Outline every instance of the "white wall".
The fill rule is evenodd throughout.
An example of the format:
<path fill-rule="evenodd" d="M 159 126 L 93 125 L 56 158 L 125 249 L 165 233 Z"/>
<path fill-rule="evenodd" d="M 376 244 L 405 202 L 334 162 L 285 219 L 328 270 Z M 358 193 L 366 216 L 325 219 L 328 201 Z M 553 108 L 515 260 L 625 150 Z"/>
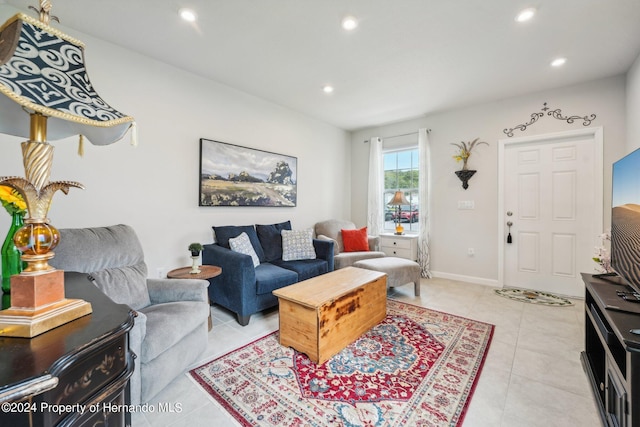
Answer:
<path fill-rule="evenodd" d="M 414 131 L 421 127 L 430 128 L 432 193 L 431 222 L 432 270 L 437 273 L 454 276 L 481 283 L 494 283 L 498 278 L 497 213 L 498 194 L 497 141 L 506 137 L 502 130 L 529 121 L 532 113 L 539 112 L 545 101 L 553 109 L 560 108 L 565 115 L 586 115 L 594 113 L 598 116 L 591 126 L 602 126 L 604 130 L 604 229 L 608 228 L 610 207 L 611 163 L 625 153 L 625 78 L 620 76 L 579 85 L 512 98 L 456 110 L 443 112 L 399 123 L 354 132 L 352 139 L 352 219 L 361 226 L 366 225 L 366 207 L 368 156 L 369 145 L 362 142 L 374 136 L 385 137 Z M 469 167 L 479 171 L 469 182 L 469 188 L 464 190 L 454 172 L 461 168 L 452 157 L 455 150 L 451 143 L 472 140 L 477 137 L 489 143 L 489 147 L 483 145 L 476 148 L 469 161 Z M 571 124 L 545 116 L 523 132 L 515 131 L 515 137 L 547 133 L 582 128 L 581 120 Z M 475 210 L 457 210 L 458 203 L 461 199 L 475 201 Z M 469 257 L 466 250 L 471 247 L 475 249 L 475 257 Z"/>
<path fill-rule="evenodd" d="M 350 177 L 348 173 L 350 162 L 350 133 L 298 113 L 105 42 L 53 24 L 57 27 L 84 42 L 88 72 L 99 94 L 111 105 L 136 119 L 139 133 L 139 146 L 129 146 L 129 136 L 114 145 L 99 147 L 86 142 L 84 159 L 77 156 L 77 137 L 51 143 L 56 147 L 51 180 L 72 180 L 84 183 L 86 190 L 71 189 L 67 196 L 60 192 L 54 197 L 49 216 L 53 225 L 59 228 L 101 226 L 127 222 L 135 228 L 143 246 L 150 276 L 155 277 L 159 269 L 170 269 L 191 264 L 187 247 L 193 241 L 212 242 L 211 225 L 270 223 L 291 219 L 294 228 L 306 228 L 321 220 L 337 217 L 350 218 Z M 293 208 L 227 207 L 198 207 L 199 161 L 199 138 L 212 139 L 298 157 L 298 206 Z M 0 135 L 0 176 L 16 175 L 24 176 L 19 142 L 24 139 Z M 4 237 L 9 225 L 9 216 L 0 212 L 0 236 Z M 13 15 L 16 10 L 0 5 L 0 23 Z"/>
<path fill-rule="evenodd" d="M 631 152 L 635 149 L 640 148 L 640 54 L 628 72 L 626 81 L 627 87 L 626 95 L 627 99 L 627 152 Z"/>

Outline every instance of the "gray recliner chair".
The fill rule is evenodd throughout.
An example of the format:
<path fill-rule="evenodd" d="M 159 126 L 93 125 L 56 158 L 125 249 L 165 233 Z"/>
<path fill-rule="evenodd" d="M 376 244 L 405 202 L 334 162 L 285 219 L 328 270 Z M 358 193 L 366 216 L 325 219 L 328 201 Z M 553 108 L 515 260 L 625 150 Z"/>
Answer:
<path fill-rule="evenodd" d="M 73 229 L 60 229 L 61 241 L 54 251 L 56 256 L 48 263 L 61 270 L 87 273 L 93 283 L 115 302 L 128 305 L 138 313 L 129 335 L 129 346 L 136 355 L 135 369 L 130 381 L 131 404 L 135 405 L 149 401 L 190 365 L 195 362 L 207 347 L 209 307 L 207 289 L 209 282 L 205 280 L 149 279 L 141 245 L 133 229 L 126 225 L 116 225 L 108 227 Z"/>

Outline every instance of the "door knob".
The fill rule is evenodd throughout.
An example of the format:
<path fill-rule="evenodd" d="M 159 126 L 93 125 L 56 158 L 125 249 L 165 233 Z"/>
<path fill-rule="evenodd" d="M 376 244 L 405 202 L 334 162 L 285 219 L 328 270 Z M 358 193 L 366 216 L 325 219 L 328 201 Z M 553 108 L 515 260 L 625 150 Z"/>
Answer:
<path fill-rule="evenodd" d="M 512 220 L 507 222 L 508 229 L 507 244 L 511 244 L 512 242 L 512 237 L 510 231 L 511 227 L 513 224 Z"/>

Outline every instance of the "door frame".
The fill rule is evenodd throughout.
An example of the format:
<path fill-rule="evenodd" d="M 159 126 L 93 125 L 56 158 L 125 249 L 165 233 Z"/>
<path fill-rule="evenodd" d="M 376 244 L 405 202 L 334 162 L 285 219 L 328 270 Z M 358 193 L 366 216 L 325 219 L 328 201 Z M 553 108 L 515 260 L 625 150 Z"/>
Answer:
<path fill-rule="evenodd" d="M 506 231 L 505 226 L 506 222 L 504 201 L 505 173 L 505 165 L 504 158 L 506 148 L 515 145 L 541 144 L 556 139 L 582 137 L 587 136 L 595 142 L 594 165 L 594 178 L 596 184 L 594 190 L 596 201 L 601 200 L 600 209 L 596 209 L 593 219 L 594 230 L 602 230 L 604 214 L 604 203 L 603 196 L 604 182 L 603 127 L 590 127 L 582 129 L 558 132 L 515 138 L 507 138 L 498 140 L 498 235 L 498 286 L 504 288 L 505 265 L 504 264 Z M 593 235 L 594 242 L 598 235 Z"/>

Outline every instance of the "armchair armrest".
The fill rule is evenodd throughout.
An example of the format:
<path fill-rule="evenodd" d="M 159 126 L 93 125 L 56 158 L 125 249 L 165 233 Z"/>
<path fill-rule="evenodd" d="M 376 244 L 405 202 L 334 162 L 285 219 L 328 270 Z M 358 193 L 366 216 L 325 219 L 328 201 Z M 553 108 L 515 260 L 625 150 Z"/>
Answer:
<path fill-rule="evenodd" d="M 179 301 L 195 301 L 208 303 L 207 288 L 209 284 L 208 280 L 194 279 L 158 279 L 148 278 L 147 283 L 150 299 L 152 304 L 156 304 Z"/>
<path fill-rule="evenodd" d="M 313 245 L 316 252 L 317 258 L 326 260 L 328 263 L 328 271 L 330 272 L 334 270 L 334 240 L 313 239 Z"/>
<path fill-rule="evenodd" d="M 372 251 L 378 251 L 379 249 L 379 243 L 380 239 L 379 236 L 373 236 L 369 235 L 368 238 L 369 249 Z"/>

